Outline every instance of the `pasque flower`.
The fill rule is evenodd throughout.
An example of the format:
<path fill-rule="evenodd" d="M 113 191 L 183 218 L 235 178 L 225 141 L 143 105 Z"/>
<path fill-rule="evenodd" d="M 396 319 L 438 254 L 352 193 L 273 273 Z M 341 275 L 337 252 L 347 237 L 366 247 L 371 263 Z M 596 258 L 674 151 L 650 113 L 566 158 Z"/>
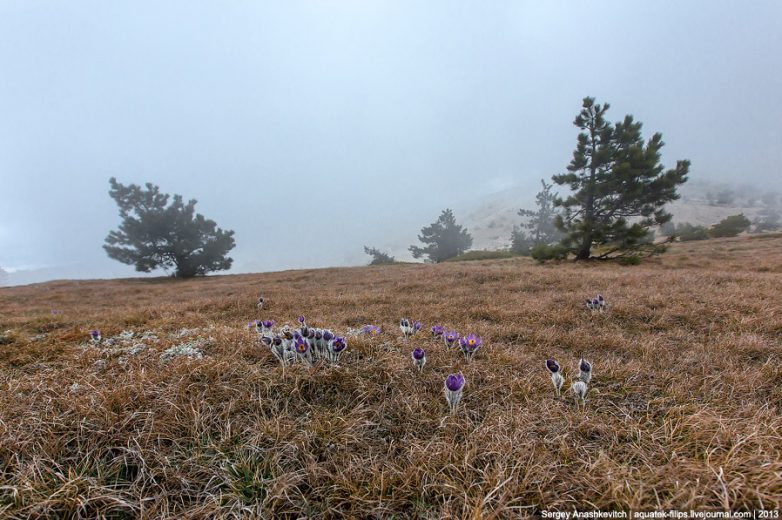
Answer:
<path fill-rule="evenodd" d="M 337 363 L 340 357 L 347 347 L 347 343 L 345 338 L 337 336 L 333 338 L 329 345 L 330 359 L 331 363 Z"/>
<path fill-rule="evenodd" d="M 561 388 L 564 382 L 564 378 L 561 373 L 560 366 L 555 359 L 547 359 L 545 364 L 547 368 L 551 374 L 551 380 L 555 390 L 556 395 L 559 399 Z"/>
<path fill-rule="evenodd" d="M 582 381 L 587 384 L 591 381 L 592 375 L 592 364 L 586 360 L 582 358 L 579 362 L 579 371 L 578 378 Z"/>
<path fill-rule="evenodd" d="M 446 377 L 444 384 L 446 398 L 451 414 L 454 414 L 461 399 L 462 393 L 465 383 L 465 379 L 462 373 L 460 372 L 457 374 L 451 374 Z"/>
<path fill-rule="evenodd" d="M 414 366 L 418 369 L 419 373 L 421 371 L 426 363 L 426 357 L 424 349 L 419 347 L 413 350 L 411 354 Z"/>
<path fill-rule="evenodd" d="M 407 337 L 413 336 L 415 334 L 422 328 L 422 324 L 417 321 L 413 321 L 407 318 L 402 318 L 400 321 L 400 328 L 402 331 L 404 336 Z"/>
<path fill-rule="evenodd" d="M 454 331 L 450 331 L 446 333 L 444 333 L 443 338 L 445 343 L 448 347 L 452 346 L 459 340 L 459 336 L 458 332 Z"/>
<path fill-rule="evenodd" d="M 475 352 L 481 347 L 482 343 L 482 338 L 472 333 L 466 336 L 462 337 L 459 341 L 460 347 L 465 356 L 465 360 L 471 360 Z"/>
<path fill-rule="evenodd" d="M 381 330 L 381 327 L 368 324 L 362 327 L 361 332 L 366 335 L 372 336 L 376 336 L 380 334 Z"/>

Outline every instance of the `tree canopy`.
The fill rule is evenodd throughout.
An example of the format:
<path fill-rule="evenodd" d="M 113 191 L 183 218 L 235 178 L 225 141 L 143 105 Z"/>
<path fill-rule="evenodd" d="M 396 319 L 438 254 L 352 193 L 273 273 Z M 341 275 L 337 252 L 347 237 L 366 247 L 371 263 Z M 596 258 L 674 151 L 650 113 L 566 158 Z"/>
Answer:
<path fill-rule="evenodd" d="M 665 170 L 660 161 L 663 144 L 661 133 L 656 133 L 645 142 L 641 133 L 642 124 L 628 114 L 623 121 L 612 124 L 604 117 L 610 105 L 596 104 L 594 98 L 587 97 L 583 99 L 582 109 L 573 124 L 580 129 L 576 147 L 566 173 L 552 176 L 557 185 L 566 185 L 571 193 L 565 198 L 556 197 L 555 206 L 563 208 L 564 213 L 557 218 L 557 227 L 566 235 L 562 242 L 581 259 L 590 258 L 593 246 L 608 246 L 608 252 L 631 249 L 644 242 L 650 227 L 663 224 L 672 218 L 664 209 L 665 204 L 679 198 L 676 188 L 686 181 L 690 163 L 686 160 L 678 160 L 674 169 Z"/>
<path fill-rule="evenodd" d="M 233 259 L 225 255 L 235 246 L 233 231 L 219 229 L 215 222 L 194 211 L 197 201 L 193 199 L 185 203 L 181 195 L 171 195 L 160 193 L 158 186 L 147 182 L 146 189 L 134 184 L 125 186 L 112 177 L 110 181 L 111 188 L 109 193 L 118 205 L 122 221 L 118 229 L 110 232 L 103 246 L 109 257 L 129 265 L 134 265 L 137 271 L 148 272 L 158 268 L 168 270 L 173 269 L 175 277 L 188 278 L 214 271 L 230 269 Z"/>
<path fill-rule="evenodd" d="M 751 222 L 747 217 L 742 214 L 737 214 L 726 217 L 718 223 L 713 225 L 709 231 L 710 236 L 715 238 L 726 237 L 734 237 L 743 232 L 749 230 Z"/>
<path fill-rule="evenodd" d="M 472 237 L 462 226 L 457 224 L 452 210 L 446 208 L 436 222 L 423 228 L 418 238 L 426 247 L 411 245 L 409 249 L 415 258 L 427 257 L 428 261 L 437 263 L 462 254 L 472 246 Z"/>

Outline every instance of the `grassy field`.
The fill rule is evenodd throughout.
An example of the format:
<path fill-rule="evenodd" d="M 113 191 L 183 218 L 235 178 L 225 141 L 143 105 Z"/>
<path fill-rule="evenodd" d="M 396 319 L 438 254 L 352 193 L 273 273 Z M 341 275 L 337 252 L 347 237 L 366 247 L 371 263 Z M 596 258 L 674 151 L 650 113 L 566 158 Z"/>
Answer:
<path fill-rule="evenodd" d="M 666 255 L 629 268 L 606 263 L 539 265 L 522 258 L 426 265 L 399 265 L 212 277 L 184 282 L 169 280 L 69 281 L 0 290 L 0 518 L 212 518 L 216 517 L 417 518 L 514 518 L 554 509 L 670 509 L 734 510 L 782 508 L 782 235 L 677 244 Z M 260 318 L 292 323 L 302 313 L 313 326 L 329 327 L 341 333 L 368 323 L 383 326 L 379 338 L 352 337 L 338 367 L 294 365 L 285 370 L 247 329 L 247 321 Z M 568 388 L 580 354 L 594 362 L 594 375 L 584 411 L 577 411 L 571 395 L 556 401 L 543 361 L 551 355 L 564 366 Z M 484 346 L 470 364 L 432 339 L 427 329 L 435 324 L 483 336 Z M 449 417 L 443 391 L 444 377 L 461 369 L 467 381 L 458 413 Z M 108 338 L 127 331 L 158 336 L 100 347 L 87 346 L 87 332 L 96 327 Z M 159 362 L 163 350 L 186 341 L 196 342 L 204 358 Z M 404 343 L 397 324 L 403 315 L 424 322 L 424 331 Z M 606 314 L 592 315 L 581 302 L 600 291 L 612 306 Z M 409 352 L 416 346 L 426 348 L 428 362 L 421 374 L 414 370 Z M 268 300 L 262 312 L 254 304 L 259 292 Z"/>

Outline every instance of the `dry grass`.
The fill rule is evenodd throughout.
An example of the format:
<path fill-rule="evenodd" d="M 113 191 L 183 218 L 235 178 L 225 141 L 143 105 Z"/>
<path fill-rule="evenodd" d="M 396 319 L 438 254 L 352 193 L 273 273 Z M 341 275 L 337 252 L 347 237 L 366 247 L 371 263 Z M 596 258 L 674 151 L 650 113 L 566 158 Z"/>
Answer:
<path fill-rule="evenodd" d="M 662 258 L 632 268 L 607 264 L 538 266 L 523 259 L 288 272 L 258 275 L 224 276 L 192 281 L 148 280 L 61 282 L 0 290 L 0 331 L 10 329 L 0 347 L 0 516 L 76 518 L 349 517 L 502 518 L 527 516 L 545 509 L 599 508 L 606 509 L 718 509 L 782 508 L 782 368 L 780 364 L 782 237 L 746 238 L 680 244 Z M 385 328 L 379 340 L 352 339 L 339 367 L 290 367 L 285 372 L 243 327 L 253 318 L 289 321 L 303 313 L 312 324 L 343 331 L 369 322 Z M 404 345 L 395 324 L 401 315 L 482 335 L 486 344 L 469 366 L 423 333 Z M 572 400 L 556 401 L 542 361 L 555 356 L 571 378 L 580 352 L 593 361 L 595 374 L 584 413 L 577 412 Z M 119 348 L 83 347 L 87 331 L 97 326 L 109 337 L 124 329 L 156 332 L 162 340 L 133 357 Z M 179 341 L 167 335 L 182 328 L 202 328 L 215 340 L 204 347 L 204 358 L 159 364 L 159 353 Z M 442 388 L 444 376 L 460 369 L 468 380 L 458 414 L 449 418 Z M 582 299 L 600 290 L 614 308 L 594 317 L 581 307 Z M 408 354 L 413 344 L 425 347 L 429 361 L 421 375 L 415 372 Z M 254 301 L 260 289 L 269 307 L 258 313 Z"/>

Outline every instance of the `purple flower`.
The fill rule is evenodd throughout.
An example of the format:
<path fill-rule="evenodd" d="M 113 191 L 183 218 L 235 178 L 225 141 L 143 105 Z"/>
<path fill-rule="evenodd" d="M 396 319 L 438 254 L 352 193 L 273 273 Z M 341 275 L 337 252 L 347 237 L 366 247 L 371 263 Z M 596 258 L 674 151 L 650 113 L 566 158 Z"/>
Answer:
<path fill-rule="evenodd" d="M 475 352 L 481 347 L 482 343 L 481 337 L 476 336 L 475 334 L 471 333 L 466 336 L 462 337 L 459 341 L 461 350 L 464 354 L 467 361 L 471 360 Z"/>
<path fill-rule="evenodd" d="M 402 318 L 400 321 L 400 328 L 403 333 L 404 336 L 406 337 L 412 333 L 412 328 L 411 328 L 409 320 L 406 318 Z"/>
<path fill-rule="evenodd" d="M 471 333 L 466 336 L 462 337 L 459 341 L 462 348 L 474 351 L 481 347 L 482 341 L 481 337 L 476 336 L 475 334 Z"/>
<path fill-rule="evenodd" d="M 335 337 L 333 333 L 331 331 L 327 330 L 323 331 L 323 339 L 328 342 L 329 341 L 331 341 Z"/>
<path fill-rule="evenodd" d="M 297 320 L 300 324 L 305 325 L 305 316 L 302 315 L 297 317 Z"/>
<path fill-rule="evenodd" d="M 445 332 L 444 327 L 440 325 L 436 325 L 432 327 L 431 326 L 431 330 L 433 337 L 437 338 L 438 337 L 442 337 Z"/>
<path fill-rule="evenodd" d="M 414 366 L 421 372 L 426 362 L 425 351 L 420 347 L 413 350 L 411 354 Z"/>
<path fill-rule="evenodd" d="M 265 301 L 263 297 L 258 297 L 257 302 L 257 306 L 258 308 L 262 308 L 264 304 Z"/>
<path fill-rule="evenodd" d="M 455 413 L 461 398 L 463 388 L 465 384 L 465 379 L 461 372 L 457 374 L 451 374 L 446 378 L 444 383 L 446 399 L 448 403 L 451 415 Z"/>
<path fill-rule="evenodd" d="M 301 355 L 307 354 L 309 347 L 308 343 L 300 336 L 297 336 L 294 340 L 294 347 L 297 353 Z"/>
<path fill-rule="evenodd" d="M 464 353 L 464 357 L 467 361 L 471 360 L 473 355 L 481 346 L 482 342 L 480 336 L 476 336 L 475 334 L 468 334 L 459 340 L 459 345 Z"/>
<path fill-rule="evenodd" d="M 586 360 L 582 358 L 579 363 L 579 371 L 578 378 L 585 383 L 590 383 L 592 376 L 592 367 L 591 363 Z"/>
<path fill-rule="evenodd" d="M 407 318 L 402 318 L 400 321 L 400 328 L 406 338 L 413 335 L 419 331 L 422 327 L 420 322 L 410 320 Z"/>
<path fill-rule="evenodd" d="M 96 344 L 100 342 L 102 337 L 100 331 L 96 329 L 89 331 L 89 335 L 91 340 L 93 344 Z"/>
<path fill-rule="evenodd" d="M 559 398 L 561 394 L 561 389 L 564 382 L 564 378 L 560 372 L 560 366 L 555 359 L 546 359 L 546 368 L 550 371 L 551 375 L 551 380 L 554 387 L 557 398 Z"/>
<path fill-rule="evenodd" d="M 361 330 L 362 333 L 366 335 L 375 336 L 379 335 L 382 329 L 378 326 L 371 325 L 367 324 L 369 325 L 364 325 Z"/>
<path fill-rule="evenodd" d="M 450 374 L 445 380 L 445 386 L 449 392 L 457 392 L 461 391 L 464 386 L 465 382 L 465 378 L 461 372 L 457 374 Z"/>
<path fill-rule="evenodd" d="M 459 339 L 459 335 L 458 332 L 454 331 L 450 331 L 446 333 L 443 336 L 446 346 L 452 346 Z"/>
<path fill-rule="evenodd" d="M 347 346 L 347 345 L 344 338 L 342 337 L 335 337 L 332 343 L 332 350 L 336 353 L 341 353 Z"/>
<path fill-rule="evenodd" d="M 342 337 L 336 337 L 329 343 L 329 361 L 333 364 L 337 363 L 341 355 L 347 347 L 347 341 Z"/>

